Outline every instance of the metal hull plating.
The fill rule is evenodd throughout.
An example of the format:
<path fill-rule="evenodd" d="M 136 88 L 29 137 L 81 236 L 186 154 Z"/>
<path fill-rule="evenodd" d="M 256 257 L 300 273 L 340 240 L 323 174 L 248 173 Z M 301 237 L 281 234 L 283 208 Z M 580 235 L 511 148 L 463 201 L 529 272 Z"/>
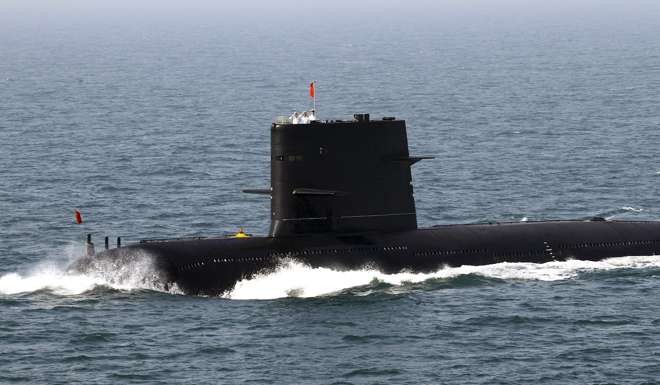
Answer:
<path fill-rule="evenodd" d="M 339 270 L 356 269 L 367 266 L 390 274 L 401 271 L 424 272 L 434 271 L 445 266 L 480 265 L 502 262 L 529 262 L 540 263 L 570 259 L 595 260 L 621 256 L 652 255 L 660 253 L 660 222 L 588 221 L 555 221 L 548 222 L 514 223 L 437 226 L 433 228 L 385 233 L 374 232 L 346 234 L 325 234 L 283 237 L 179 239 L 158 241 L 147 241 L 122 248 L 105 251 L 80 261 L 76 268 L 83 271 L 91 261 L 106 260 L 122 260 L 133 255 L 149 255 L 155 261 L 160 273 L 160 279 L 168 284 L 175 284 L 187 294 L 219 295 L 231 290 L 238 281 L 275 270 L 285 260 L 299 261 L 313 267 L 326 267 Z"/>

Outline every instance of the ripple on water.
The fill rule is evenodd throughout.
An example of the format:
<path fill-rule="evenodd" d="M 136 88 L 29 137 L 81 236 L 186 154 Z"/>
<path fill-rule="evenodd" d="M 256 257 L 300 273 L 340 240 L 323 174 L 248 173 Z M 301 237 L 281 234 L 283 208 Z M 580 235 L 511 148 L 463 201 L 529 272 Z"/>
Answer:
<path fill-rule="evenodd" d="M 144 374 L 136 373 L 130 369 L 125 372 L 114 372 L 110 374 L 110 377 L 119 381 L 149 381 L 154 379 L 154 374 Z"/>
<path fill-rule="evenodd" d="M 8 383 L 31 383 L 33 379 L 31 377 L 18 374 L 0 374 L 0 381 Z"/>
<path fill-rule="evenodd" d="M 634 320 L 628 319 L 624 317 L 618 316 L 606 317 L 608 316 L 600 316 L 592 318 L 584 319 L 579 319 L 572 321 L 572 324 L 579 326 L 593 326 L 601 328 L 602 327 L 610 327 L 626 325 L 634 324 Z"/>
<path fill-rule="evenodd" d="M 117 336 L 117 334 L 109 332 L 92 332 L 90 333 L 85 333 L 74 336 L 70 341 L 71 344 L 75 346 L 82 345 L 95 345 L 107 343 L 113 341 Z"/>
<path fill-rule="evenodd" d="M 505 316 L 485 315 L 486 316 L 470 317 L 461 323 L 472 326 L 493 326 L 516 325 L 527 325 L 550 324 L 556 323 L 557 319 L 549 317 L 535 317 L 516 315 Z"/>
<path fill-rule="evenodd" d="M 342 376 L 346 378 L 365 377 L 389 377 L 398 376 L 406 373 L 402 370 L 394 368 L 386 369 L 375 368 L 371 367 L 372 368 L 364 368 L 352 370 L 342 375 Z"/>
<path fill-rule="evenodd" d="M 236 353 L 237 351 L 233 349 L 228 347 L 218 346 L 205 346 L 197 350 L 197 352 L 202 354 L 219 355 L 223 355 Z"/>
<path fill-rule="evenodd" d="M 342 337 L 342 340 L 353 344 L 365 344 L 375 342 L 383 342 L 387 340 L 392 338 L 391 336 L 381 335 L 346 335 Z"/>
<path fill-rule="evenodd" d="M 99 359 L 106 359 L 106 357 L 96 357 L 85 354 L 78 354 L 70 356 L 66 356 L 62 358 L 62 362 L 67 363 L 79 363 L 98 360 Z"/>

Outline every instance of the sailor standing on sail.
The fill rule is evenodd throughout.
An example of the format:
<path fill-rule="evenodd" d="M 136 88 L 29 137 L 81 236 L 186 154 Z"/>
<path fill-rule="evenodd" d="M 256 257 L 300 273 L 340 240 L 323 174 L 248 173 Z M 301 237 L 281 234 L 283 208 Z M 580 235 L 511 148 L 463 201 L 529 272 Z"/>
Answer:
<path fill-rule="evenodd" d="M 315 105 L 315 81 L 312 81 L 310 84 L 309 94 L 313 101 L 312 109 L 307 111 L 301 112 L 294 111 L 290 117 L 289 116 L 289 121 L 293 124 L 307 124 L 313 121 L 317 120 L 315 114 L 316 110 Z"/>
<path fill-rule="evenodd" d="M 292 115 L 289 118 L 292 124 L 299 124 L 301 115 L 299 112 L 295 111 L 294 111 Z"/>

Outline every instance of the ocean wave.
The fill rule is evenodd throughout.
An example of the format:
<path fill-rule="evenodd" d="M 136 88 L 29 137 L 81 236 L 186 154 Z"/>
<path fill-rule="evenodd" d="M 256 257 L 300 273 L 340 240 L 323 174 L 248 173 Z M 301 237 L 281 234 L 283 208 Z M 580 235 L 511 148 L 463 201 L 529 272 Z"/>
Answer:
<path fill-rule="evenodd" d="M 511 263 L 505 262 L 496 264 L 479 266 L 466 265 L 459 267 L 446 267 L 431 273 L 408 273 L 386 274 L 376 270 L 368 269 L 349 271 L 339 271 L 326 268 L 313 268 L 296 261 L 287 261 L 274 272 L 256 276 L 248 280 L 239 281 L 231 292 L 224 296 L 228 299 L 272 299 L 288 297 L 316 297 L 337 294 L 356 287 L 366 287 L 362 292 L 352 291 L 354 295 L 370 295 L 378 284 L 387 284 L 391 292 L 398 292 L 397 288 L 404 288 L 408 285 L 441 280 L 459 280 L 459 286 L 465 286 L 460 277 L 473 276 L 501 280 L 522 280 L 555 281 L 577 278 L 580 274 L 617 269 L 639 269 L 660 267 L 660 256 L 612 257 L 601 261 L 585 261 L 575 260 L 550 262 L 541 264 L 533 263 Z M 481 280 L 472 280 L 473 285 Z"/>
<path fill-rule="evenodd" d="M 68 269 L 75 259 L 76 251 L 82 249 L 82 245 L 72 245 L 60 256 L 47 258 L 24 272 L 11 272 L 0 276 L 0 294 L 9 295 L 47 291 L 57 295 L 79 295 L 101 287 L 124 291 L 145 290 L 162 291 L 180 295 L 181 291 L 176 287 L 166 287 L 159 281 L 151 257 L 146 255 L 138 255 L 130 261 L 119 265 L 105 261 L 97 261 L 89 271 L 81 272 Z"/>
<path fill-rule="evenodd" d="M 618 216 L 631 213 L 635 214 L 644 212 L 644 208 L 638 208 L 630 206 L 623 206 L 618 208 L 604 211 L 602 212 L 596 213 L 596 217 L 602 217 L 608 220 L 613 219 Z"/>
<path fill-rule="evenodd" d="M 407 292 L 413 289 L 433 290 L 450 287 L 455 288 L 494 284 L 494 281 L 521 280 L 554 281 L 572 279 L 581 275 L 589 279 L 617 269 L 637 269 L 660 268 L 660 256 L 614 257 L 600 261 L 584 261 L 574 260 L 543 263 L 502 263 L 479 266 L 444 267 L 434 272 L 426 273 L 403 272 L 394 274 L 386 274 L 374 269 L 340 271 L 322 267 L 314 268 L 294 260 L 287 260 L 275 271 L 258 275 L 238 282 L 232 291 L 225 294 L 222 298 L 245 300 L 273 299 L 291 297 L 318 297 L 341 294 L 360 296 L 386 292 L 394 294 Z M 44 261 L 24 273 L 12 272 L 0 276 L 0 294 L 7 295 L 45 291 L 58 295 L 79 295 L 101 287 L 124 291 L 147 290 L 179 294 L 183 292 L 175 286 L 166 286 L 159 280 L 150 256 L 143 255 L 119 266 L 112 263 L 97 263 L 91 271 L 84 273 L 68 270 L 69 261 Z"/>

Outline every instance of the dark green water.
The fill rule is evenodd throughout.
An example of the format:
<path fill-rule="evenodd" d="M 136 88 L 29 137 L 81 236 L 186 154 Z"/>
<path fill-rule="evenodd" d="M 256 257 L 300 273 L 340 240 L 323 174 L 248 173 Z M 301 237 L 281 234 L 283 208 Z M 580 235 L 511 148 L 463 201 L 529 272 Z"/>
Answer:
<path fill-rule="evenodd" d="M 660 219 L 660 13 L 639 3 L 634 7 L 584 9 L 568 14 L 501 10 L 492 17 L 470 8 L 458 16 L 437 7 L 386 8 L 369 18 L 351 12 L 286 19 L 287 7 L 270 17 L 220 17 L 222 5 L 183 14 L 72 12 L 20 12 L 8 5 L 0 20 L 0 383 L 258 383 L 369 384 L 373 383 L 522 384 L 660 384 L 660 256 L 640 256 L 593 263 L 510 264 L 444 269 L 429 275 L 403 274 L 388 276 L 372 271 L 342 273 L 290 264 L 277 273 L 240 284 L 227 298 L 191 297 L 151 290 L 147 265 L 103 276 L 66 274 L 66 265 L 82 252 L 82 234 L 122 236 L 125 243 L 144 237 L 215 235 L 243 226 L 253 233 L 267 232 L 269 201 L 239 194 L 240 189 L 268 186 L 269 125 L 273 117 L 308 108 L 307 84 L 317 79 L 317 107 L 322 118 L 342 118 L 356 112 L 407 119 L 412 154 L 437 156 L 413 167 L 420 226 L 444 223 L 607 216 L 613 219 Z M 87 222 L 80 227 L 72 223 L 73 208 L 81 209 Z"/>

